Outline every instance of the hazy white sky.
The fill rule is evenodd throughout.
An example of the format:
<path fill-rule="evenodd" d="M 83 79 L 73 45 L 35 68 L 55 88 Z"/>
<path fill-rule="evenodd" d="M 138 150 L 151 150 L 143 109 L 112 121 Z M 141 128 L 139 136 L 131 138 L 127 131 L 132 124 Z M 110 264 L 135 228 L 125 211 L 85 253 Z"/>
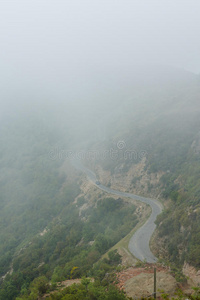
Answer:
<path fill-rule="evenodd" d="M 0 78 L 7 90 L 12 85 L 24 84 L 31 87 L 33 80 L 39 85 L 50 84 L 71 80 L 83 72 L 89 72 L 99 66 L 111 66 L 117 64 L 160 64 L 176 66 L 198 73 L 200 72 L 200 0 L 195 0 L 0 0 Z"/>

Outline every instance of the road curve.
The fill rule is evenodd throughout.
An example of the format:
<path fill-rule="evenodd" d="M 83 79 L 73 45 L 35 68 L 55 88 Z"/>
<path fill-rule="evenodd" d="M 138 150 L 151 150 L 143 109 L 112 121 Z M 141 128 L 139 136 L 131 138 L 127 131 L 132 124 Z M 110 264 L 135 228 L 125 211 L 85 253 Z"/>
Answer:
<path fill-rule="evenodd" d="M 157 259 L 150 250 L 149 246 L 149 242 L 152 235 L 156 227 L 155 222 L 157 216 L 161 213 L 163 208 L 162 204 L 158 201 L 154 199 L 148 198 L 143 197 L 129 193 L 114 190 L 101 184 L 96 184 L 97 180 L 95 173 L 90 170 L 83 165 L 80 160 L 74 159 L 70 162 L 75 168 L 81 171 L 86 174 L 88 178 L 92 183 L 96 185 L 96 187 L 108 193 L 123 197 L 125 197 L 133 199 L 138 200 L 151 206 L 152 212 L 146 223 L 137 230 L 131 238 L 129 242 L 129 249 L 132 254 L 138 259 L 142 261 L 146 261 L 149 263 L 153 263 L 157 261 Z"/>

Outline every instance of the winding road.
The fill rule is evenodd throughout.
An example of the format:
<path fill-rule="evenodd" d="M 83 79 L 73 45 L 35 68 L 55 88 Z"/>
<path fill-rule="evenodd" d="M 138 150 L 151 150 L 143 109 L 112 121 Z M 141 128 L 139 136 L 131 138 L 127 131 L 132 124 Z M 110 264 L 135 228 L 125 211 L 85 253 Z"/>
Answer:
<path fill-rule="evenodd" d="M 96 187 L 108 193 L 123 197 L 125 197 L 133 199 L 138 200 L 151 206 L 152 212 L 146 223 L 142 226 L 134 233 L 129 242 L 129 249 L 132 254 L 138 259 L 142 261 L 146 261 L 149 263 L 153 263 L 157 261 L 157 259 L 150 250 L 149 246 L 149 242 L 152 235 L 156 227 L 155 222 L 157 216 L 161 213 L 163 208 L 162 204 L 158 201 L 154 199 L 148 198 L 143 197 L 129 193 L 118 191 L 105 186 L 98 182 L 95 173 L 90 170 L 83 165 L 80 160 L 74 159 L 70 162 L 75 168 L 81 171 L 86 174 L 88 178 L 92 183 L 96 185 Z"/>

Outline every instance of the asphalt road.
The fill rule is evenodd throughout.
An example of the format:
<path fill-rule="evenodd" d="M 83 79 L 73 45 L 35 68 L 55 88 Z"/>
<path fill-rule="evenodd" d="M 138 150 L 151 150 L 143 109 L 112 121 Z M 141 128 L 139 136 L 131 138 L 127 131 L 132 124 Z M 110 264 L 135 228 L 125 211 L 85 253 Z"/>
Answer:
<path fill-rule="evenodd" d="M 80 160 L 74 159 L 70 161 L 74 167 L 79 170 L 86 174 L 88 178 L 92 183 L 96 185 L 96 187 L 108 193 L 123 197 L 131 198 L 142 202 L 151 206 L 152 212 L 149 218 L 144 225 L 139 228 L 134 234 L 131 238 L 129 242 L 129 249 L 132 254 L 138 259 L 142 261 L 146 261 L 150 263 L 153 263 L 157 261 L 157 259 L 150 250 L 149 246 L 149 242 L 152 235 L 156 227 L 155 222 L 157 216 L 161 213 L 163 208 L 162 204 L 158 201 L 154 199 L 148 198 L 143 197 L 129 193 L 114 190 L 101 184 L 101 183 L 97 184 L 97 179 L 95 173 L 90 170 L 83 165 Z"/>

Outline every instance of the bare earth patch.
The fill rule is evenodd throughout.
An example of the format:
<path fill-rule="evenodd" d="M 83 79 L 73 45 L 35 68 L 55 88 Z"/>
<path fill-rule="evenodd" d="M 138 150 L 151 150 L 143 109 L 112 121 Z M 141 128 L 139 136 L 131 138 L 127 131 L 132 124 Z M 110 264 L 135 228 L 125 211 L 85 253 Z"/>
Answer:
<path fill-rule="evenodd" d="M 157 296 L 160 296 L 164 292 L 170 295 L 174 295 L 175 292 L 178 286 L 176 281 L 174 277 L 170 274 L 168 269 L 160 266 L 155 266 L 151 264 L 145 264 L 145 267 L 131 267 L 117 274 L 118 283 L 117 286 L 125 291 L 129 297 L 138 298 L 147 297 L 153 295 L 154 285 L 154 267 L 156 267 L 157 287 Z"/>

